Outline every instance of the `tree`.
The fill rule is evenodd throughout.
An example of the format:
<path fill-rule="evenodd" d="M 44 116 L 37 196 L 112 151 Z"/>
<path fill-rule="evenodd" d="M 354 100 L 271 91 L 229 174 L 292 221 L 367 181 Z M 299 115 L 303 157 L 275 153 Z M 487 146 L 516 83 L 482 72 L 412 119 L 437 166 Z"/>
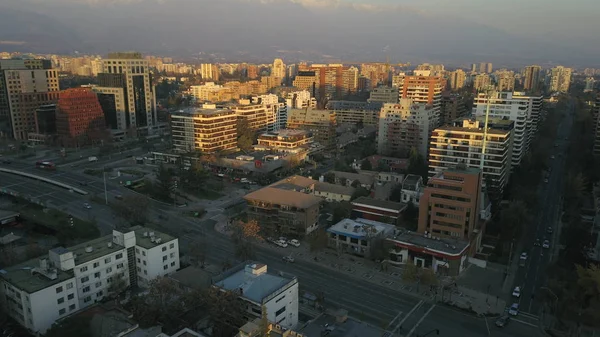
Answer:
<path fill-rule="evenodd" d="M 193 241 L 188 252 L 190 259 L 192 264 L 194 264 L 203 268 L 206 260 L 207 250 L 208 252 L 206 240 L 202 239 L 197 240 Z"/>
<path fill-rule="evenodd" d="M 434 272 L 434 271 L 428 268 L 424 269 L 423 269 L 421 273 L 419 278 L 421 283 L 427 286 L 437 286 L 439 282 L 437 276 Z"/>
<path fill-rule="evenodd" d="M 370 195 L 370 191 L 363 187 L 357 187 L 351 198 L 351 200 L 354 200 L 360 197 L 366 197 Z"/>
<path fill-rule="evenodd" d="M 407 170 L 407 174 L 413 174 L 422 176 L 425 182 L 427 180 L 428 172 L 428 168 L 423 156 L 419 153 L 417 149 L 413 147 L 410 151 L 409 160 L 409 164 Z"/>
<path fill-rule="evenodd" d="M 351 185 L 351 187 L 356 188 L 360 187 L 360 181 L 358 180 L 354 180 Z"/>
<path fill-rule="evenodd" d="M 174 177 L 171 171 L 161 164 L 159 167 L 156 178 L 155 190 L 153 194 L 156 198 L 162 201 L 171 202 L 172 200 L 171 194 L 174 190 L 174 184 L 173 179 Z"/>
<path fill-rule="evenodd" d="M 256 136 L 256 132 L 252 130 L 246 118 L 239 118 L 238 121 L 237 127 L 238 143 L 238 147 L 244 151 L 250 150 L 255 141 Z"/>
<path fill-rule="evenodd" d="M 411 261 L 410 261 L 404 265 L 404 268 L 402 274 L 402 280 L 406 282 L 414 282 L 418 280 L 418 274 L 419 268 Z"/>
<path fill-rule="evenodd" d="M 335 184 L 335 178 L 336 178 L 334 173 L 333 172 L 329 172 L 324 175 L 324 181 L 328 183 Z"/>
<path fill-rule="evenodd" d="M 364 159 L 361 164 L 361 169 L 363 170 L 367 170 L 369 171 L 373 169 L 371 162 L 367 159 Z"/>
<path fill-rule="evenodd" d="M 411 200 L 410 202 L 408 202 L 407 206 L 402 215 L 402 219 L 407 230 L 416 231 L 418 227 L 418 223 L 419 209 Z"/>
<path fill-rule="evenodd" d="M 253 243 L 257 241 L 262 241 L 263 239 L 260 235 L 260 227 L 256 220 L 251 220 L 247 222 L 238 221 L 234 224 L 233 235 L 233 240 L 235 247 L 235 256 L 240 259 L 243 260 L 253 259 L 255 256 L 254 245 Z"/>
<path fill-rule="evenodd" d="M 92 335 L 90 329 L 90 325 L 92 316 L 86 315 L 79 315 L 75 316 L 71 316 L 59 321 L 55 322 L 51 327 L 44 335 L 46 337 L 71 337 L 88 336 Z"/>
<path fill-rule="evenodd" d="M 314 252 L 319 251 L 326 248 L 328 245 L 328 235 L 325 229 L 323 228 L 319 228 L 313 232 L 309 235 L 308 240 L 310 252 Z"/>
<path fill-rule="evenodd" d="M 246 323 L 245 316 L 245 303 L 239 300 L 237 292 L 229 291 L 223 291 L 213 288 L 208 291 L 207 302 L 209 309 L 209 319 L 212 329 L 212 336 L 217 337 L 228 337 L 236 335 L 239 331 L 239 327 Z"/>
<path fill-rule="evenodd" d="M 402 195 L 402 185 L 400 184 L 396 186 L 395 186 L 391 192 L 389 197 L 390 201 L 399 202 L 401 201 Z"/>
<path fill-rule="evenodd" d="M 371 239 L 370 256 L 371 259 L 377 261 L 382 261 L 389 257 L 388 253 L 389 254 L 387 247 L 385 245 L 385 239 L 380 237 L 376 237 Z"/>
<path fill-rule="evenodd" d="M 388 165 L 382 160 L 381 159 L 378 163 L 376 170 L 379 172 L 390 171 L 390 169 Z"/>
<path fill-rule="evenodd" d="M 137 195 L 133 196 L 124 196 L 122 200 L 116 203 L 112 204 L 115 211 L 117 215 L 121 217 L 133 225 L 137 224 L 144 225 L 147 220 L 147 215 L 149 204 L 149 200 L 145 197 Z"/>
<path fill-rule="evenodd" d="M 163 324 L 167 325 L 172 324 L 178 321 L 178 317 L 186 311 L 185 304 L 181 299 L 183 292 L 177 285 L 175 281 L 166 277 L 160 277 L 150 282 L 147 296 L 135 296 L 130 302 L 132 314 L 141 327 L 146 327 L 153 326 L 157 324 Z"/>
<path fill-rule="evenodd" d="M 503 238 L 508 239 L 519 235 L 522 228 L 529 220 L 529 212 L 527 207 L 525 203 L 521 200 L 512 200 L 507 207 L 500 211 L 500 219 L 503 229 L 501 234 Z"/>
<path fill-rule="evenodd" d="M 351 214 L 352 206 L 349 202 L 345 201 L 340 202 L 332 203 L 331 202 L 332 210 L 333 210 L 332 215 L 332 223 L 335 224 L 344 219 L 349 218 L 350 218 Z"/>

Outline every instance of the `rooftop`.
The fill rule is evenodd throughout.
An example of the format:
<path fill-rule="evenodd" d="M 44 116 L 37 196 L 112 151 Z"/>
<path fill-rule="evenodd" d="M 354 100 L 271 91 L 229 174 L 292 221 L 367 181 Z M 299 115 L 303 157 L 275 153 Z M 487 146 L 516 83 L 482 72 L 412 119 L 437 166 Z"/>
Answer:
<path fill-rule="evenodd" d="M 376 236 L 382 233 L 393 233 L 396 226 L 376 221 L 359 218 L 355 220 L 349 219 L 344 219 L 327 229 L 327 232 L 332 232 L 359 239 L 371 236 L 371 237 Z"/>
<path fill-rule="evenodd" d="M 375 182 L 375 178 L 373 175 L 369 174 L 363 174 L 347 172 L 337 171 L 330 171 L 335 175 L 336 179 L 345 179 L 353 181 L 358 180 L 361 184 L 366 185 L 371 185 Z"/>
<path fill-rule="evenodd" d="M 343 186 L 324 182 L 317 182 L 315 185 L 315 191 L 332 193 L 337 194 L 344 195 L 348 195 L 352 196 L 355 191 L 355 188 L 347 186 Z"/>
<path fill-rule="evenodd" d="M 282 130 L 267 132 L 260 135 L 259 137 L 282 137 L 280 138 L 295 137 L 309 136 L 312 134 L 308 131 L 299 129 L 282 129 Z"/>
<path fill-rule="evenodd" d="M 280 187 L 280 186 L 291 185 L 297 186 L 303 188 L 301 189 L 313 187 L 312 186 L 318 181 L 313 180 L 313 179 L 297 175 L 296 175 L 289 177 L 276 182 L 268 186 L 273 187 L 281 188 Z"/>
<path fill-rule="evenodd" d="M 479 168 L 475 167 L 469 167 L 462 165 L 456 165 L 458 166 L 448 168 L 444 171 L 439 173 L 442 173 L 441 176 L 443 180 L 443 173 L 446 172 L 454 173 L 469 174 L 478 174 L 482 171 Z"/>
<path fill-rule="evenodd" d="M 360 197 L 352 201 L 352 205 L 362 205 L 380 208 L 389 210 L 394 211 L 398 213 L 402 212 L 407 206 L 406 204 L 390 201 L 380 200 L 367 197 Z"/>
<path fill-rule="evenodd" d="M 230 270 L 228 274 L 218 282 L 215 282 L 215 286 L 230 291 L 241 291 L 243 297 L 256 303 L 262 303 L 264 299 L 281 289 L 289 284 L 297 282 L 296 277 L 287 277 L 282 274 L 275 275 L 267 272 L 267 266 L 263 264 L 255 263 L 244 265 L 240 265 Z"/>
<path fill-rule="evenodd" d="M 34 293 L 41 290 L 73 278 L 74 277 L 72 271 L 63 271 L 59 269 L 56 269 L 57 278 L 53 279 L 36 272 L 33 272 L 34 269 L 40 267 L 40 258 L 49 258 L 45 255 L 10 267 L 0 270 L 0 277 L 8 282 L 13 286 L 18 288 L 30 294 Z"/>
<path fill-rule="evenodd" d="M 437 128 L 434 132 L 438 131 L 443 131 L 450 132 L 454 131 L 459 132 L 472 133 L 483 134 L 483 128 L 476 128 L 460 127 L 448 125 Z M 506 135 L 510 133 L 510 131 L 501 130 L 495 129 L 488 129 L 487 133 L 489 134 L 487 135 Z"/>
<path fill-rule="evenodd" d="M 420 181 L 422 185 L 423 183 L 422 178 L 421 176 L 412 174 L 408 174 L 404 180 L 402 184 L 402 188 L 404 189 L 413 190 L 413 191 L 417 189 L 417 185 Z"/>
<path fill-rule="evenodd" d="M 195 108 L 191 107 L 193 108 L 188 108 L 176 111 L 172 116 L 180 116 L 193 117 L 199 115 L 206 117 L 222 114 L 234 114 L 233 110 L 228 109 L 224 109 L 216 108 L 213 109 L 209 108 Z"/>
<path fill-rule="evenodd" d="M 443 238 L 436 238 L 423 234 L 407 231 L 398 232 L 393 238 L 389 238 L 386 240 L 393 242 L 397 242 L 405 245 L 418 247 L 419 248 L 423 248 L 427 251 L 442 253 L 450 255 L 458 255 L 469 247 L 469 242 L 457 239 Z"/>
<path fill-rule="evenodd" d="M 248 194 L 243 198 L 246 200 L 260 201 L 274 204 L 290 206 L 298 208 L 307 208 L 319 204 L 322 199 L 313 195 L 308 194 L 301 192 L 292 191 L 269 186 Z"/>
<path fill-rule="evenodd" d="M 136 236 L 136 245 L 146 249 L 150 249 L 156 246 L 158 244 L 151 241 L 151 237 L 150 233 L 154 233 L 154 239 L 161 239 L 161 244 L 175 240 L 176 238 L 167 234 L 151 229 L 140 226 L 135 226 L 130 228 L 130 230 L 134 231 Z M 149 235 L 147 236 L 144 235 L 147 231 Z"/>
<path fill-rule="evenodd" d="M 120 250 L 124 250 L 124 247 L 113 243 L 112 233 L 111 235 L 104 236 L 93 240 L 82 243 L 78 245 L 67 248 L 60 247 L 52 249 L 54 251 L 58 253 L 63 253 L 68 251 L 72 252 L 75 259 L 75 266 L 80 265 Z M 91 247 L 92 251 L 88 252 L 85 250 Z"/>
<path fill-rule="evenodd" d="M 204 289 L 210 287 L 212 279 L 215 275 L 203 269 L 190 266 L 179 270 L 168 276 L 175 280 L 185 287 L 193 289 Z"/>

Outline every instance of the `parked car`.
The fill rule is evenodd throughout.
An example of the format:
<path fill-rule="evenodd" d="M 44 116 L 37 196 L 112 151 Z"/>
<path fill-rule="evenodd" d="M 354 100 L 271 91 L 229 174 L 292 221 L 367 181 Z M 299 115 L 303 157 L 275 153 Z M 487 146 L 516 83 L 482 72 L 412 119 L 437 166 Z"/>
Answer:
<path fill-rule="evenodd" d="M 516 287 L 515 287 L 512 293 L 512 296 L 519 298 L 520 296 L 520 294 L 521 290 L 519 286 L 518 286 Z"/>
<path fill-rule="evenodd" d="M 517 316 L 519 312 L 519 304 L 517 303 L 513 303 L 509 309 L 508 312 L 508 314 L 513 316 Z"/>
<path fill-rule="evenodd" d="M 527 260 L 528 256 L 529 255 L 525 252 L 523 252 L 522 254 L 521 252 L 520 259 L 523 260 Z"/>
<path fill-rule="evenodd" d="M 123 198 L 123 196 L 121 195 L 117 195 L 116 194 L 115 199 L 120 200 L 124 199 Z"/>
<path fill-rule="evenodd" d="M 504 315 L 502 316 L 496 320 L 495 325 L 500 328 L 502 328 L 506 326 L 509 322 L 510 321 L 510 317 L 506 315 Z"/>
<path fill-rule="evenodd" d="M 286 248 L 288 245 L 286 241 L 278 240 L 274 243 L 277 245 L 283 248 Z"/>
<path fill-rule="evenodd" d="M 544 243 L 543 241 L 542 247 L 546 249 L 550 248 L 550 244 L 549 240 L 544 240 Z"/>
<path fill-rule="evenodd" d="M 553 232 L 553 231 L 552 227 L 547 227 L 546 233 L 547 231 L 548 234 L 552 234 Z"/>
<path fill-rule="evenodd" d="M 285 256 L 281 259 L 284 259 L 282 260 L 286 262 L 293 263 L 295 261 L 293 257 L 291 256 Z"/>
<path fill-rule="evenodd" d="M 536 239 L 534 243 L 534 246 L 541 246 L 540 239 Z"/>
<path fill-rule="evenodd" d="M 289 244 L 295 247 L 299 247 L 300 246 L 300 242 L 298 240 L 294 239 L 290 240 L 289 239 L 288 244 Z"/>
<path fill-rule="evenodd" d="M 85 203 L 83 204 L 84 208 L 89 209 L 91 209 L 92 208 L 90 204 L 89 203 Z"/>

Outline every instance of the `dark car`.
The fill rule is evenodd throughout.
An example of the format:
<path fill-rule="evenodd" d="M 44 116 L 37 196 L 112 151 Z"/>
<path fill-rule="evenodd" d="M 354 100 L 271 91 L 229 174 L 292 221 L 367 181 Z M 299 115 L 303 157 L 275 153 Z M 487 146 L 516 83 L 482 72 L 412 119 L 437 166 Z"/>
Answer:
<path fill-rule="evenodd" d="M 502 316 L 496 320 L 495 325 L 500 328 L 502 328 L 506 326 L 509 322 L 510 321 L 510 317 L 506 315 L 505 315 L 503 316 Z"/>

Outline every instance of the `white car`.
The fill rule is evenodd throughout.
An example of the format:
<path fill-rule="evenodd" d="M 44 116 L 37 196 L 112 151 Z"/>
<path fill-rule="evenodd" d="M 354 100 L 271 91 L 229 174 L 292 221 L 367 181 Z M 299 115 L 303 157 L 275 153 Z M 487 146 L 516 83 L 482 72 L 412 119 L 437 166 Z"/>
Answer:
<path fill-rule="evenodd" d="M 547 249 L 551 247 L 550 246 L 549 240 L 544 240 L 543 245 L 542 243 L 542 247 Z"/>
<path fill-rule="evenodd" d="M 274 243 L 283 248 L 286 248 L 288 245 L 286 241 L 278 240 Z"/>
<path fill-rule="evenodd" d="M 518 287 L 515 287 L 512 293 L 512 296 L 519 298 L 520 296 L 520 291 L 521 293 L 520 287 L 516 286 Z"/>
<path fill-rule="evenodd" d="M 520 259 L 523 260 L 527 260 L 528 256 L 529 255 L 525 252 L 524 252 L 520 255 Z"/>
<path fill-rule="evenodd" d="M 295 247 L 299 247 L 300 246 L 300 242 L 298 240 L 294 239 L 290 240 L 289 239 L 288 244 L 289 244 Z"/>
<path fill-rule="evenodd" d="M 89 209 L 91 209 L 92 208 L 90 204 L 89 203 L 85 203 L 83 204 L 84 208 Z"/>
<path fill-rule="evenodd" d="M 286 262 L 293 263 L 295 261 L 293 257 L 291 256 L 285 256 L 281 259 L 284 259 L 282 260 Z"/>
<path fill-rule="evenodd" d="M 509 309 L 508 312 L 508 314 L 513 316 L 517 316 L 519 312 L 519 304 L 517 303 L 513 303 Z"/>

